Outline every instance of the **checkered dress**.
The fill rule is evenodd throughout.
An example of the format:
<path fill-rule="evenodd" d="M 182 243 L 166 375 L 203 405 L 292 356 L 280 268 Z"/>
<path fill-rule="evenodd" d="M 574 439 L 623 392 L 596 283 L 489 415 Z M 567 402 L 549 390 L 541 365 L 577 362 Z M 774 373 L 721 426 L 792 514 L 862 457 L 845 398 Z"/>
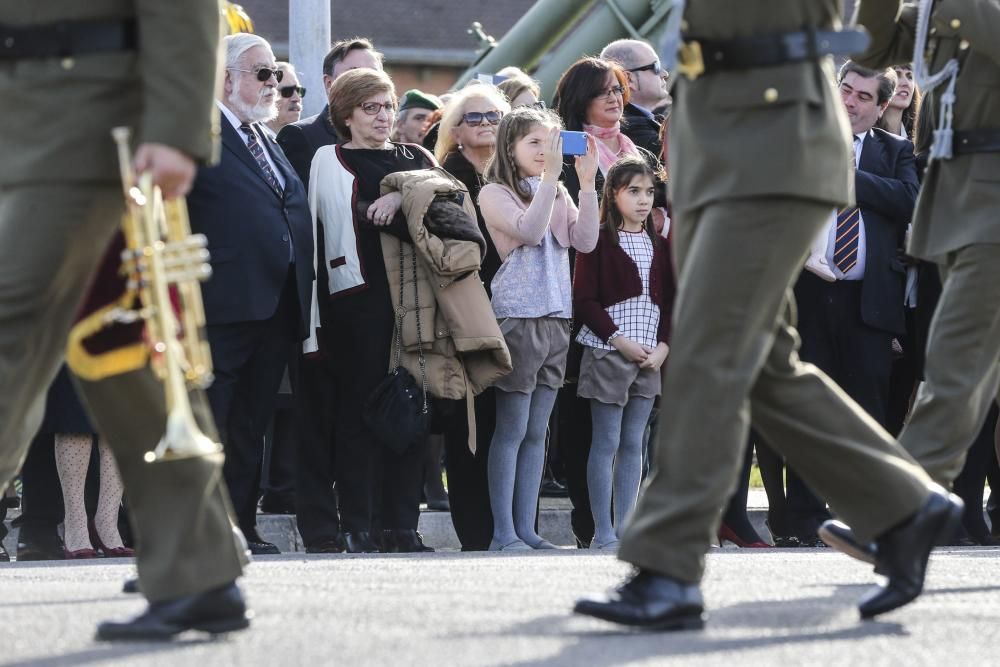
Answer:
<path fill-rule="evenodd" d="M 660 308 L 650 298 L 649 278 L 653 259 L 653 245 L 646 231 L 632 233 L 619 230 L 619 239 L 621 246 L 636 265 L 642 282 L 642 293 L 638 296 L 627 299 L 606 309 L 609 315 L 618 327 L 620 334 L 648 348 L 655 348 L 658 343 L 657 338 L 660 316 Z M 586 324 L 578 333 L 577 340 L 580 344 L 599 349 L 614 350 L 613 346 L 601 340 Z"/>

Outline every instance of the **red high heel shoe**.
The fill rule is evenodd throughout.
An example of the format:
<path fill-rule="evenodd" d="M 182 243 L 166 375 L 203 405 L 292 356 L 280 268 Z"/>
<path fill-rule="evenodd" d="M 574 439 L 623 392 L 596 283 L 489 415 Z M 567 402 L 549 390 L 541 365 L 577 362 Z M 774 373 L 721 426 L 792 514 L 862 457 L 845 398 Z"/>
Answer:
<path fill-rule="evenodd" d="M 63 551 L 65 559 L 69 560 L 76 559 L 92 559 L 97 558 L 97 553 L 94 549 L 88 548 L 70 551 L 64 547 Z"/>
<path fill-rule="evenodd" d="M 718 536 L 720 547 L 725 540 L 730 542 L 741 548 L 771 548 L 771 545 L 761 540 L 753 542 L 748 542 L 739 537 L 730 527 L 724 523 L 719 526 Z"/>
<path fill-rule="evenodd" d="M 88 526 L 91 542 L 95 547 L 97 551 L 101 552 L 103 556 L 108 558 L 135 557 L 135 550 L 124 546 L 119 547 L 109 548 L 104 545 L 97 532 L 95 524 L 93 520 L 88 520 Z"/>

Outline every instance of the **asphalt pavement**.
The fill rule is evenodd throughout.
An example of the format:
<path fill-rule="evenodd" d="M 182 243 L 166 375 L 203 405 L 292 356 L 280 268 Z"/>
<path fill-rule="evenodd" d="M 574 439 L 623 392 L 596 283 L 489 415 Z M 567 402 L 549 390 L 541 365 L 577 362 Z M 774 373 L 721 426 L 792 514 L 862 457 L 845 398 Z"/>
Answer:
<path fill-rule="evenodd" d="M 1000 548 L 945 549 L 933 555 L 926 593 L 916 602 L 873 622 L 860 622 L 854 604 L 878 578 L 865 566 L 829 550 L 743 550 L 713 549 L 703 589 L 711 614 L 705 631 L 664 634 L 627 631 L 569 613 L 579 593 L 605 589 L 627 573 L 627 567 L 611 556 L 575 550 L 500 555 L 477 553 L 306 556 L 295 554 L 256 559 L 242 583 L 255 616 L 250 631 L 214 639 L 190 632 L 173 643 L 101 644 L 92 639 L 97 621 L 136 615 L 145 607 L 141 598 L 119 593 L 121 582 L 135 570 L 125 560 L 0 564 L 0 665 L 281 665 L 493 666 L 730 665 L 986 665 L 998 664 L 996 639 L 1000 633 Z"/>

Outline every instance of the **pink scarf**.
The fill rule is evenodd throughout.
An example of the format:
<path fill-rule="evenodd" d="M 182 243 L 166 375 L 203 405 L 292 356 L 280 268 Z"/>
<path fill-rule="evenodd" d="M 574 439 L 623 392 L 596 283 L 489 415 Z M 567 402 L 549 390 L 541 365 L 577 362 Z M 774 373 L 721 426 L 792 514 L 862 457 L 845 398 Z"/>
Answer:
<path fill-rule="evenodd" d="M 614 126 L 607 128 L 587 124 L 583 124 L 583 130 L 597 139 L 598 157 L 600 169 L 605 174 L 619 157 L 626 155 L 640 155 L 639 151 L 631 140 L 625 135 L 621 133 L 620 122 L 616 122 Z M 618 138 L 620 150 L 617 154 L 605 144 L 604 140 L 613 139 Z"/>

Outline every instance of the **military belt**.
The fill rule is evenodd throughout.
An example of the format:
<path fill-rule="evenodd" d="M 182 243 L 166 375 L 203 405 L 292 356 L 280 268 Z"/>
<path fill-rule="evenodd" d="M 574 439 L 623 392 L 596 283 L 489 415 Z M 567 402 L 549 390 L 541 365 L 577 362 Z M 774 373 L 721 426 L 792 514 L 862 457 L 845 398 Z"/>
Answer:
<path fill-rule="evenodd" d="M 0 25 L 0 61 L 27 59 L 66 58 L 94 54 L 135 50 L 138 42 L 135 20 L 130 19 L 116 20 L 84 21 L 65 21 L 47 24 L 24 26 Z"/>
<path fill-rule="evenodd" d="M 812 31 L 806 30 L 781 34 L 738 38 L 727 40 L 713 40 L 685 36 L 680 49 L 677 69 L 691 80 L 703 75 L 724 71 L 771 67 L 813 60 L 829 55 L 848 55 L 864 52 L 870 41 L 868 33 L 860 29 L 849 29 L 840 31 Z"/>
<path fill-rule="evenodd" d="M 989 128 L 954 132 L 953 141 L 953 155 L 1000 152 L 1000 129 Z"/>

